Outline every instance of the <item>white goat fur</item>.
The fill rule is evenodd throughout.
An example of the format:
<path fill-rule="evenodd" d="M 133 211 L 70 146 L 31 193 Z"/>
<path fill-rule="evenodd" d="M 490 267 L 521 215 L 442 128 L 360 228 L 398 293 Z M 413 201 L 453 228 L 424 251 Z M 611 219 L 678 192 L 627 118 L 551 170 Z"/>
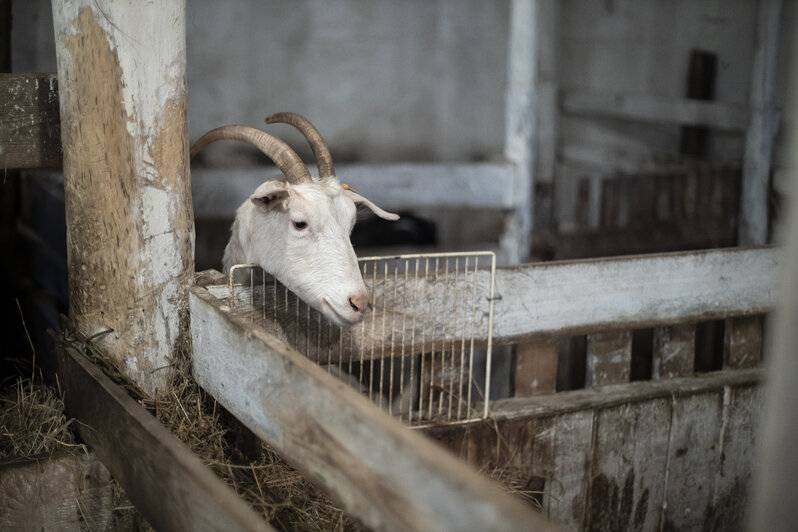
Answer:
<path fill-rule="evenodd" d="M 363 319 L 368 296 L 350 240 L 356 217 L 356 203 L 366 206 L 379 216 L 391 220 L 399 219 L 397 215 L 388 213 L 348 188 L 344 188 L 336 178 L 330 177 L 309 183 L 291 184 L 277 180 L 270 180 L 259 186 L 248 200 L 237 211 L 230 240 L 225 249 L 223 263 L 225 274 L 234 264 L 249 263 L 257 264 L 270 273 L 307 303 L 339 325 L 352 325 Z"/>

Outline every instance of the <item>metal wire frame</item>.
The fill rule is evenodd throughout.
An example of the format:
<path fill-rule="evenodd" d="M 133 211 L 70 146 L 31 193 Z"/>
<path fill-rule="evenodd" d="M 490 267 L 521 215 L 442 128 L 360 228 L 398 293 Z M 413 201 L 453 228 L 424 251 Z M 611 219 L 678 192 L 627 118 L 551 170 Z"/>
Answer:
<path fill-rule="evenodd" d="M 411 254 L 359 258 L 362 274 L 370 296 L 370 310 L 363 322 L 350 328 L 342 328 L 332 323 L 255 265 L 237 265 L 231 268 L 228 281 L 230 309 L 240 314 L 244 313 L 270 331 L 279 335 L 293 347 L 321 365 L 330 373 L 347 382 L 389 413 L 413 427 L 469 422 L 487 417 L 489 410 L 495 267 L 495 254 L 491 252 Z M 484 370 L 484 379 L 475 379 L 475 372 Z M 475 358 L 484 349 L 484 364 Z M 241 281 L 240 272 L 247 274 L 248 280 Z M 480 400 L 483 404 L 481 412 L 475 408 Z"/>

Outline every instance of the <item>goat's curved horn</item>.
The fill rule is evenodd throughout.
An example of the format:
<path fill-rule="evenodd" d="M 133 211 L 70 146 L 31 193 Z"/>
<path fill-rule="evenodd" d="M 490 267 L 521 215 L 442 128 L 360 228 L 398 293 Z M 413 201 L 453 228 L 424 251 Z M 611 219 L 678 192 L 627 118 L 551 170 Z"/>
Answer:
<path fill-rule="evenodd" d="M 274 162 L 286 177 L 287 181 L 293 184 L 305 182 L 312 182 L 311 176 L 301 159 L 287 144 L 278 138 L 256 128 L 240 125 L 229 125 L 214 129 L 206 133 L 193 144 L 190 150 L 190 157 L 192 158 L 207 145 L 213 142 L 221 140 L 237 140 L 249 143 L 258 148 Z"/>
<path fill-rule="evenodd" d="M 276 123 L 286 123 L 296 128 L 305 136 L 309 143 L 316 159 L 320 179 L 334 177 L 335 173 L 333 162 L 328 148 L 321 135 L 311 122 L 304 117 L 298 114 L 290 112 L 280 112 L 267 117 L 265 120 L 267 124 Z"/>

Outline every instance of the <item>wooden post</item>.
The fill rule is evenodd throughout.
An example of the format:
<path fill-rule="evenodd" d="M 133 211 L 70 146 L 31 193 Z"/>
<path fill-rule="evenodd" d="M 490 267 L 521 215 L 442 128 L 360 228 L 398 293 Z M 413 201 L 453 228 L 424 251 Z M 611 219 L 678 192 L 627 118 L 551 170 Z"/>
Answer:
<path fill-rule="evenodd" d="M 86 336 L 114 330 L 93 340 L 113 358 L 120 369 L 150 394 L 167 384 L 169 357 L 185 326 L 180 315 L 187 307 L 187 292 L 193 277 L 193 225 L 188 167 L 185 66 L 185 0 L 168 0 L 146 4 L 131 0 L 52 0 L 58 69 L 65 192 L 71 319 Z"/>
<path fill-rule="evenodd" d="M 768 238 L 768 194 L 773 142 L 778 122 L 774 107 L 777 63 L 778 41 L 781 7 L 781 0 L 760 0 L 759 4 L 755 51 L 750 96 L 751 116 L 746 138 L 740 207 L 740 217 L 738 235 L 739 245 L 757 245 L 766 243 Z"/>
<path fill-rule="evenodd" d="M 784 151 L 788 156 L 787 166 L 793 187 L 787 217 L 783 222 L 785 247 L 780 272 L 777 309 L 774 313 L 771 348 L 764 358 L 769 363 L 764 414 L 760 432 L 760 444 L 756 458 L 757 472 L 750 530 L 788 531 L 793 529 L 798 521 L 798 495 L 793 487 L 798 476 L 798 459 L 795 452 L 795 443 L 798 439 L 798 417 L 795 413 L 795 406 L 798 402 L 798 358 L 795 353 L 798 342 L 798 244 L 798 153 L 798 52 L 798 42 L 793 37 L 789 81 L 786 92 L 790 128 L 787 132 Z"/>
<path fill-rule="evenodd" d="M 508 263 L 516 263 L 528 260 L 531 243 L 533 191 L 532 182 L 535 85 L 537 56 L 536 49 L 536 38 L 537 0 L 513 0 L 510 5 L 510 25 L 508 66 L 505 111 L 505 156 L 515 166 L 515 182 L 513 198 L 517 201 L 513 211 L 506 218 L 504 231 L 500 244 Z"/>

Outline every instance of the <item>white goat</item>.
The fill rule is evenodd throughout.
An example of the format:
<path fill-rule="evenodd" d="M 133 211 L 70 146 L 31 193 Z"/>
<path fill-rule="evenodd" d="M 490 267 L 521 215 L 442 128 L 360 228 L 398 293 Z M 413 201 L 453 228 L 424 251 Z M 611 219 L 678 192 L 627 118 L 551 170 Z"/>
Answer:
<path fill-rule="evenodd" d="M 191 148 L 191 158 L 212 141 L 232 139 L 251 143 L 273 160 L 287 180 L 269 180 L 260 185 L 237 211 L 230 240 L 225 249 L 223 263 L 225 274 L 234 264 L 255 263 L 272 275 L 311 306 L 339 325 L 353 325 L 363 320 L 369 297 L 350 240 L 350 234 L 356 220 L 356 203 L 365 206 L 384 219 L 396 220 L 399 216 L 384 211 L 340 182 L 335 176 L 333 163 L 327 147 L 317 130 L 306 118 L 293 113 L 279 113 L 266 118 L 267 123 L 283 122 L 298 128 L 309 141 L 317 161 L 320 176 L 314 180 L 295 152 L 281 140 L 255 128 L 237 125 L 220 127 L 203 135 Z"/>

